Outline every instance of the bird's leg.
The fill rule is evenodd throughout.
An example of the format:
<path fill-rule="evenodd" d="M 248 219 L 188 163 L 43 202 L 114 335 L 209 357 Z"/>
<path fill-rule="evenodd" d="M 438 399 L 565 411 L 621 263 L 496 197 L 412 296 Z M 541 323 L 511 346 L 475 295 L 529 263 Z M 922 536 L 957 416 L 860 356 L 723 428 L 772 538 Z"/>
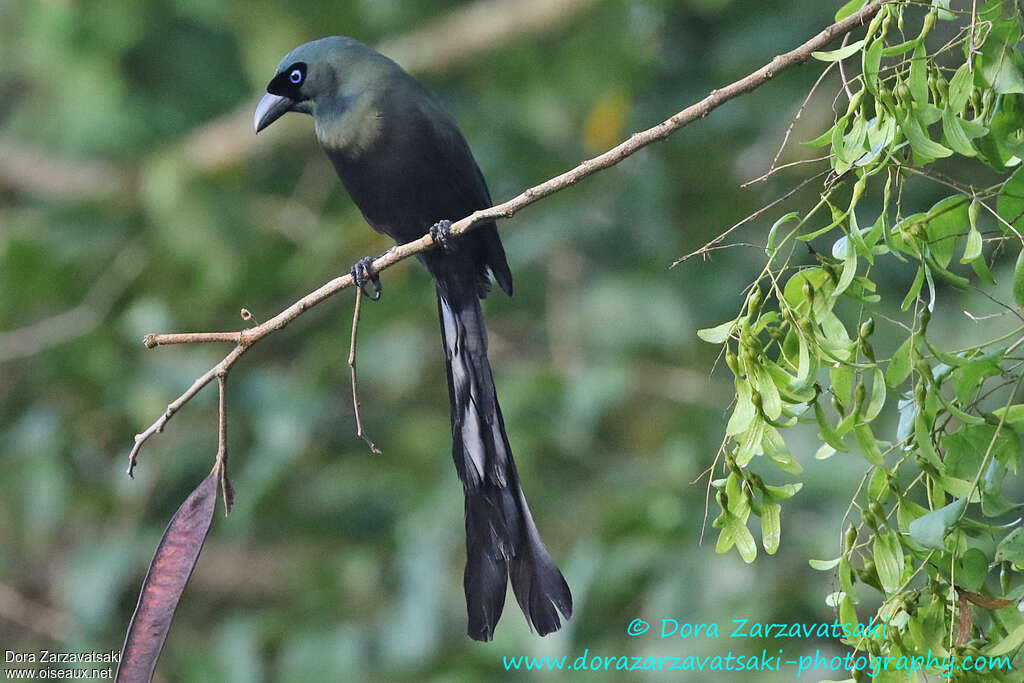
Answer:
<path fill-rule="evenodd" d="M 435 244 L 437 244 L 443 252 L 450 253 L 454 248 L 452 241 L 454 237 L 451 232 L 452 221 L 448 220 L 441 220 L 430 227 L 429 233 Z"/>
<path fill-rule="evenodd" d="M 374 301 L 379 300 L 382 293 L 382 286 L 380 280 L 379 273 L 374 273 L 372 267 L 374 260 L 372 257 L 364 257 L 355 263 L 350 270 L 356 285 L 360 288 L 365 296 Z M 374 293 L 371 295 L 365 286 L 371 282 L 374 286 Z"/>

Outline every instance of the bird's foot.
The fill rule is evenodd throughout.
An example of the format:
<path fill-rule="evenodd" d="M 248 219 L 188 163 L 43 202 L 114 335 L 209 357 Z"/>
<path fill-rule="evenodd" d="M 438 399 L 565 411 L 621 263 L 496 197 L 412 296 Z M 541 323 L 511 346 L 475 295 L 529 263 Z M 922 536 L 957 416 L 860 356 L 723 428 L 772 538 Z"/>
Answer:
<path fill-rule="evenodd" d="M 450 253 L 454 247 L 452 243 L 455 237 L 451 232 L 452 222 L 449 220 L 441 220 L 430 227 L 429 233 L 434 243 L 438 245 L 441 250 L 446 253 Z"/>
<path fill-rule="evenodd" d="M 379 273 L 373 272 L 373 265 L 374 259 L 370 257 L 364 257 L 355 263 L 351 268 L 350 272 L 356 284 L 365 296 L 374 301 L 381 299 L 382 289 Z M 366 285 L 372 283 L 374 287 L 374 293 L 372 294 L 368 291 Z"/>

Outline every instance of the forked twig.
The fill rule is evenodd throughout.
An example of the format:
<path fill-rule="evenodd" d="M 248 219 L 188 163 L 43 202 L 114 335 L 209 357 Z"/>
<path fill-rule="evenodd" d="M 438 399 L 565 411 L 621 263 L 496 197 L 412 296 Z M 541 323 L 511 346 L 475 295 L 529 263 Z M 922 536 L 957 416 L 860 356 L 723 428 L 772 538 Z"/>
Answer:
<path fill-rule="evenodd" d="M 357 434 L 368 446 L 371 452 L 375 454 L 382 454 L 379 449 L 364 431 L 361 419 L 360 404 L 357 389 L 356 351 L 357 345 L 357 334 L 363 294 L 362 289 L 357 286 L 354 304 L 348 361 L 350 371 L 353 405 Z"/>

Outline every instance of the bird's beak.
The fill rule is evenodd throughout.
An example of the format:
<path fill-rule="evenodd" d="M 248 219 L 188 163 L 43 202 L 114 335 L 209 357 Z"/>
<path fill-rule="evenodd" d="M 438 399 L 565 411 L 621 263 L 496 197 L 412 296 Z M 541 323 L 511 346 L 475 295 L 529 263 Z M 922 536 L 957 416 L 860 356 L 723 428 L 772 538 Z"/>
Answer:
<path fill-rule="evenodd" d="M 257 134 L 276 120 L 286 113 L 291 110 L 295 103 L 292 99 L 268 93 L 263 96 L 256 109 L 254 116 L 254 127 Z"/>

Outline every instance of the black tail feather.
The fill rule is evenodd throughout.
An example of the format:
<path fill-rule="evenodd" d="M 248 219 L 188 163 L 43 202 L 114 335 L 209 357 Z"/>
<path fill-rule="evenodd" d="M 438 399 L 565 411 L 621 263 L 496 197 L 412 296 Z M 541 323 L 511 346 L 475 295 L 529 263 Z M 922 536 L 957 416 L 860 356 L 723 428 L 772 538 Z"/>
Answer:
<path fill-rule="evenodd" d="M 567 583 L 542 542 L 523 493 L 505 431 L 488 360 L 486 331 L 475 284 L 460 285 L 454 278 L 438 278 L 438 304 L 448 373 L 453 439 L 453 456 L 465 493 L 467 559 L 464 581 L 469 621 L 468 635 L 475 640 L 490 640 L 502 612 L 509 576 L 518 603 L 532 628 L 542 636 L 557 630 L 572 613 L 572 597 Z"/>

